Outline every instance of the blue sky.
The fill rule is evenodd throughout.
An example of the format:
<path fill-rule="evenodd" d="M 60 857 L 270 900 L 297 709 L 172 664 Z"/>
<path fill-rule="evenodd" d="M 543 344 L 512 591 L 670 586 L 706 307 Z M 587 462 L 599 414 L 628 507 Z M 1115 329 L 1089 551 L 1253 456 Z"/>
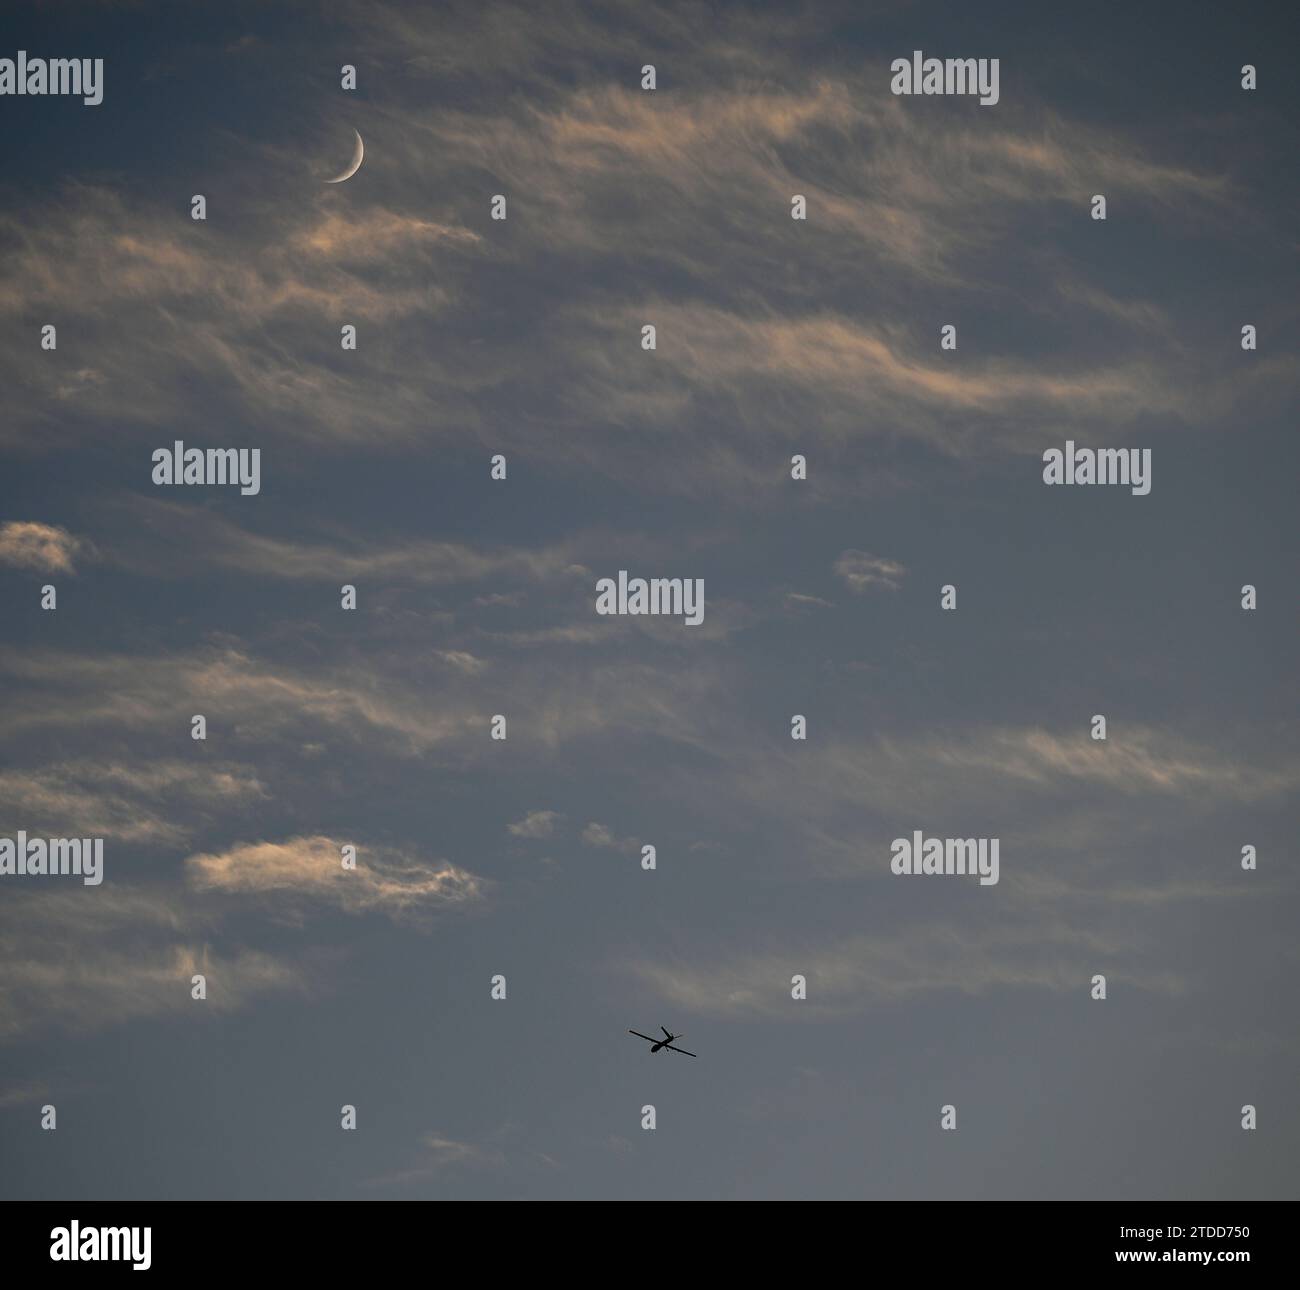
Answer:
<path fill-rule="evenodd" d="M 0 195 L 0 835 L 103 836 L 106 879 L 0 878 L 0 1193 L 8 1197 L 1103 1197 L 1296 1197 L 1295 827 L 1296 127 L 1293 40 L 1282 5 L 1115 7 L 1049 15 L 1032 5 L 414 5 L 17 6 L 0 55 L 105 58 L 104 102 L 0 98 L 7 163 Z M 890 840 L 912 834 L 1001 839 L 999 884 L 891 875 Z M 1000 59 L 1000 101 L 891 96 L 889 63 L 912 52 Z M 705 622 L 597 616 L 595 582 L 618 573 L 704 579 Z M 1152 451 L 1152 490 L 1045 487 L 1041 453 L 1066 442 Z M 152 485 L 151 453 L 173 443 L 261 450 L 262 491 Z M 685 1031 L 695 1061 L 648 1054 L 625 1031 Z M 357 176 L 329 187 L 357 129 L 367 144 Z M 342 844 L 359 847 L 358 873 L 337 869 Z"/>

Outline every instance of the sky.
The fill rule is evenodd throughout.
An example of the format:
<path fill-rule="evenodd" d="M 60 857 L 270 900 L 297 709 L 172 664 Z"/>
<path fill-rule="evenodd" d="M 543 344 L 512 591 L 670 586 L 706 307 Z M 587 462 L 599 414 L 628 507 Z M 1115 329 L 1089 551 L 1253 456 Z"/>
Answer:
<path fill-rule="evenodd" d="M 103 100 L 0 96 L 0 836 L 103 838 L 104 881 L 0 874 L 0 1197 L 50 1199 L 1196 1199 L 1300 1197 L 1296 655 L 1297 50 L 1289 5 L 948 3 L 387 5 L 19 3 L 6 8 L 0 56 L 103 58 Z M 924 836 L 999 839 L 999 882 L 891 872 L 892 841 Z M 1043 453 L 1067 445 L 1150 450 L 1150 491 L 1045 484 Z M 1000 97 L 893 95 L 891 61 L 912 55 L 999 59 Z M 153 483 L 153 453 L 174 444 L 260 450 L 260 489 Z M 596 613 L 598 578 L 702 579 L 704 620 Z M 697 1058 L 653 1052 L 626 1031 L 663 1027 Z M 366 158 L 346 183 L 324 183 L 346 165 L 357 130 Z"/>

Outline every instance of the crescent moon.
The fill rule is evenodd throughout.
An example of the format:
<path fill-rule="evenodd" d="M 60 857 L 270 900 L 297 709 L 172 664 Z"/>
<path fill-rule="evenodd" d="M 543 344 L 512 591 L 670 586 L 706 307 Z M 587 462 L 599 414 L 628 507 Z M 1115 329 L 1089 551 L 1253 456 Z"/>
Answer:
<path fill-rule="evenodd" d="M 359 132 L 354 129 L 356 141 L 352 157 L 348 166 L 335 177 L 323 181 L 332 184 L 344 182 L 353 176 L 361 166 L 364 155 L 364 144 Z"/>

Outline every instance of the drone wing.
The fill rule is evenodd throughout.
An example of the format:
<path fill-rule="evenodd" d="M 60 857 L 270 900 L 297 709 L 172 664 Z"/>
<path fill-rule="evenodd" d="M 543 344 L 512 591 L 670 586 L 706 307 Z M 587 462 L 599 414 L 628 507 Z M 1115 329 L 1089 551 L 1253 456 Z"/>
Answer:
<path fill-rule="evenodd" d="M 670 1044 L 665 1044 L 664 1047 L 671 1051 L 677 1052 L 689 1056 L 696 1057 L 696 1054 L 677 1048 Z"/>
<path fill-rule="evenodd" d="M 646 1040 L 652 1043 L 660 1042 L 653 1037 L 647 1036 L 641 1033 L 629 1029 L 628 1033 L 630 1033 Z"/>

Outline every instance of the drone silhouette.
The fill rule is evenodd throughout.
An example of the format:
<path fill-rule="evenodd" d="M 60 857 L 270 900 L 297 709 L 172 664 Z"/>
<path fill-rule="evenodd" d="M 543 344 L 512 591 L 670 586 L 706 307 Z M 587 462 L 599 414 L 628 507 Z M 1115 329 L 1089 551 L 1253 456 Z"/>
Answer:
<path fill-rule="evenodd" d="M 652 1044 L 650 1052 L 655 1053 L 663 1048 L 694 1057 L 698 1055 L 673 1046 L 672 1041 L 678 1038 L 685 1037 L 681 1034 L 674 1034 L 661 1026 L 665 1038 L 660 1040 L 629 1029 L 629 1033 L 646 1040 Z"/>

